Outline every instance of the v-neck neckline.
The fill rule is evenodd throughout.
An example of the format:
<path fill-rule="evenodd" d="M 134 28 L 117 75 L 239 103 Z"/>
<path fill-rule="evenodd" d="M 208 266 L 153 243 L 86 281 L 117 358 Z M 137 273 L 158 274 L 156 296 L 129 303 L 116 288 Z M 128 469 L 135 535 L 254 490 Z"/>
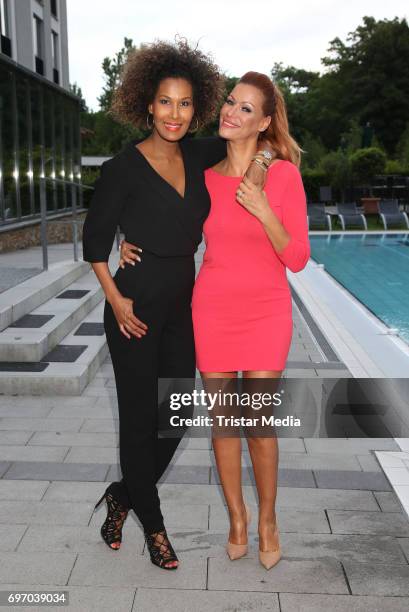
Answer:
<path fill-rule="evenodd" d="M 180 142 L 180 150 L 181 152 L 184 171 L 184 179 L 185 177 L 184 186 L 184 193 L 182 196 L 179 191 L 160 174 L 152 165 L 147 158 L 140 150 L 136 145 L 142 141 L 132 141 L 132 147 L 143 160 L 146 165 L 155 176 L 157 177 L 183 201 L 185 201 L 188 188 L 188 177 L 186 160 L 184 148 Z"/>

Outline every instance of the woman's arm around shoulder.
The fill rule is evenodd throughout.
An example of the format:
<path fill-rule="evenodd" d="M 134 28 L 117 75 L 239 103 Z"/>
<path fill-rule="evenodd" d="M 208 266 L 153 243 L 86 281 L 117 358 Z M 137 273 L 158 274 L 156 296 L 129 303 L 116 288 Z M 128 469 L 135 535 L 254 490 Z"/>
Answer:
<path fill-rule="evenodd" d="M 186 144 L 190 149 L 192 154 L 203 169 L 209 168 L 225 158 L 227 153 L 227 144 L 225 140 L 219 137 L 193 137 L 186 139 Z"/>

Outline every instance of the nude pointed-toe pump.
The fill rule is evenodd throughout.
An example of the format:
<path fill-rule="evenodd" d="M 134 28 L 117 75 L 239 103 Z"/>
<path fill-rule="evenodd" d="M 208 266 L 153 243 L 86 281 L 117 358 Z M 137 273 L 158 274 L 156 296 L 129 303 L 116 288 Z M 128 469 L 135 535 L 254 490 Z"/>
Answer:
<path fill-rule="evenodd" d="M 277 524 L 275 526 L 274 534 L 275 533 L 277 537 L 277 548 L 271 551 L 263 551 L 259 550 L 259 560 L 266 570 L 269 570 L 279 562 L 281 558 L 281 550 L 279 540 Z"/>
<path fill-rule="evenodd" d="M 231 561 L 236 560 L 246 555 L 248 551 L 248 544 L 235 544 L 228 541 L 226 547 L 226 551 Z M 247 504 L 245 504 L 246 514 L 246 526 L 248 527 L 251 521 L 251 512 Z"/>

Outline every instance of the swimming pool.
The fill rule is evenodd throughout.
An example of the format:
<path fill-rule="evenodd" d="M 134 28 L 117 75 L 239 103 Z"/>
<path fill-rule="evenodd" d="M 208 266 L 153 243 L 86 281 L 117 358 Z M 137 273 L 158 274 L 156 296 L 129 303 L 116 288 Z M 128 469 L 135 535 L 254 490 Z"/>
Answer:
<path fill-rule="evenodd" d="M 311 255 L 316 262 L 324 264 L 325 270 L 330 274 L 384 323 L 389 327 L 398 329 L 400 337 L 409 343 L 409 234 L 366 234 L 310 235 Z"/>

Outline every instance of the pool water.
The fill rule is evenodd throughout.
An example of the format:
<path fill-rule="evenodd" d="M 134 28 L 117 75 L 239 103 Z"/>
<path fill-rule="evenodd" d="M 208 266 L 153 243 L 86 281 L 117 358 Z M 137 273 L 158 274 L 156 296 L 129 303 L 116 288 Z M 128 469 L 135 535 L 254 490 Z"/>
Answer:
<path fill-rule="evenodd" d="M 324 264 L 325 270 L 330 274 L 374 314 L 389 327 L 398 329 L 400 337 L 409 343 L 409 234 L 344 234 L 342 235 L 310 235 L 311 255 L 316 262 Z"/>

